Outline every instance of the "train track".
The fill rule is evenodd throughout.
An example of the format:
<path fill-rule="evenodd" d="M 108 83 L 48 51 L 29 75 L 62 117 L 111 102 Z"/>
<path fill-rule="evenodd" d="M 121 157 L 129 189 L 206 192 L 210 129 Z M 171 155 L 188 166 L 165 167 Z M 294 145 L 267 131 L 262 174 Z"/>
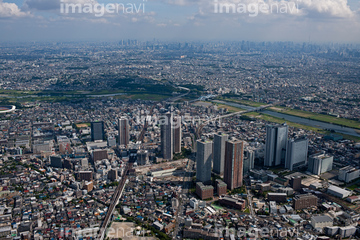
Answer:
<path fill-rule="evenodd" d="M 98 240 L 102 240 L 104 239 L 106 230 L 108 225 L 110 221 L 114 210 L 120 198 L 121 198 L 122 192 L 125 186 L 127 178 L 127 175 L 129 171 L 132 167 L 133 163 L 132 162 L 128 164 L 123 174 L 123 176 L 112 197 L 112 200 L 104 220 L 102 224 L 97 238 Z"/>

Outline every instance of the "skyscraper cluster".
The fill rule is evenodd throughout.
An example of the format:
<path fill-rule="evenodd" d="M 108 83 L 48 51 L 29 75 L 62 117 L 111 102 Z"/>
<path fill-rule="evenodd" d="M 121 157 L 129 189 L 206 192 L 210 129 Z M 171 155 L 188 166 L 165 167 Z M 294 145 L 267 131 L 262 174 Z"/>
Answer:
<path fill-rule="evenodd" d="M 232 190 L 241 187 L 243 184 L 243 176 L 249 172 L 254 166 L 254 152 L 245 148 L 246 142 L 235 139 L 229 139 L 228 135 L 223 133 L 214 134 L 214 142 L 207 140 L 197 140 L 196 180 L 205 184 L 211 184 L 211 168 L 213 165 L 213 172 L 217 174 L 223 175 L 223 177 L 228 189 Z"/>
<path fill-rule="evenodd" d="M 269 167 L 282 165 L 291 170 L 303 166 L 307 166 L 308 144 L 308 138 L 288 139 L 288 126 L 285 122 L 284 124 L 275 126 L 271 125 L 266 126 L 266 141 L 265 152 L 264 165 Z"/>
<path fill-rule="evenodd" d="M 173 113 L 169 112 L 167 113 L 161 117 L 160 121 L 161 141 L 161 149 L 162 155 L 164 159 L 169 160 L 173 159 L 173 154 L 176 153 L 180 153 L 181 151 L 181 140 L 182 136 L 181 125 L 181 117 L 179 116 L 173 116 Z"/>

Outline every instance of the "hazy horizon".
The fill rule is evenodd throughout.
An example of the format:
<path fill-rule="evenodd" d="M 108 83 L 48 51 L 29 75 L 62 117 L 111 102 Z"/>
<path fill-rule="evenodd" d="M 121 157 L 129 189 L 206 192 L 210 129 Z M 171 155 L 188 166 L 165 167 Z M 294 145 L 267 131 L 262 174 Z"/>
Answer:
<path fill-rule="evenodd" d="M 156 39 L 164 41 L 283 41 L 326 43 L 332 42 L 345 43 L 360 43 L 360 1 L 350 0 L 290 0 L 285 2 L 261 0 L 244 0 L 240 1 L 232 0 L 198 0 L 194 1 L 186 0 L 149 0 L 145 1 L 103 0 L 0 0 L 0 20 L 1 42 L 14 41 L 18 42 L 41 41 L 117 41 L 121 39 L 130 39 L 147 40 Z M 272 11 L 262 11 L 254 9 L 254 3 L 258 9 L 261 5 L 288 4 L 289 8 L 271 8 Z M 84 12 L 79 11 L 67 13 L 62 12 L 67 4 L 79 4 Z M 108 11 L 109 4 L 114 6 L 116 4 L 127 7 L 117 12 Z M 237 8 L 229 8 L 230 12 L 224 12 L 226 4 Z M 91 5 L 94 9 L 88 9 Z"/>

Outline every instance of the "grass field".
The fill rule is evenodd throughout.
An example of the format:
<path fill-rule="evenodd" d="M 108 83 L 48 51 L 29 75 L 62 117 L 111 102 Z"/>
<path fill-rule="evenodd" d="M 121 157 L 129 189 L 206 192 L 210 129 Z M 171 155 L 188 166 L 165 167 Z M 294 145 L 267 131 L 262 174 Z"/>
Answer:
<path fill-rule="evenodd" d="M 212 203 L 211 206 L 216 210 L 223 210 L 224 208 L 219 205 L 218 205 L 214 203 Z"/>
<path fill-rule="evenodd" d="M 228 109 L 228 110 L 230 113 L 237 112 L 245 110 L 243 109 L 231 106 L 224 104 L 219 103 L 215 103 L 215 105 L 219 108 L 224 108 Z"/>
<path fill-rule="evenodd" d="M 291 122 L 287 121 L 284 119 L 275 117 L 265 114 L 263 114 L 255 112 L 250 112 L 243 115 L 247 116 L 262 119 L 269 122 L 280 124 L 282 124 L 285 122 L 290 126 L 297 128 L 314 131 L 316 132 L 325 133 L 325 131 L 321 129 L 304 125 Z"/>
<path fill-rule="evenodd" d="M 227 102 L 232 102 L 245 105 L 254 107 L 258 107 L 266 105 L 266 103 L 254 102 L 255 101 L 243 100 L 228 98 L 224 98 L 226 99 L 221 99 L 219 100 L 229 101 Z"/>
<path fill-rule="evenodd" d="M 354 190 L 359 187 L 357 184 L 354 184 L 348 187 L 347 188 L 351 190 Z"/>
<path fill-rule="evenodd" d="M 80 128 L 86 128 L 91 126 L 91 124 L 89 123 L 80 123 L 75 125 L 77 126 L 75 127 Z"/>
<path fill-rule="evenodd" d="M 287 121 L 284 119 L 278 118 L 265 114 L 263 114 L 255 112 L 252 112 L 244 114 L 246 116 L 257 118 L 270 122 L 280 124 L 286 122 L 289 126 L 302 129 L 308 130 L 323 134 L 330 134 L 330 132 L 325 130 L 314 127 L 309 126 L 291 122 Z M 348 134 L 335 133 L 342 136 L 345 139 L 351 140 L 356 142 L 360 142 L 360 138 L 355 136 L 347 135 Z"/>
<path fill-rule="evenodd" d="M 151 94 L 143 93 L 145 94 L 138 93 L 137 94 L 133 94 L 123 95 L 116 96 L 116 98 L 121 99 L 130 99 L 135 100 L 139 99 L 144 100 L 161 101 L 170 97 L 171 97 L 171 95 Z"/>
<path fill-rule="evenodd" d="M 348 127 L 360 129 L 360 123 L 359 121 L 351 120 L 343 118 L 338 118 L 333 116 L 304 111 L 291 109 L 277 106 L 275 107 L 270 107 L 269 110 L 270 110 L 291 115 L 310 119 L 340 125 Z"/>

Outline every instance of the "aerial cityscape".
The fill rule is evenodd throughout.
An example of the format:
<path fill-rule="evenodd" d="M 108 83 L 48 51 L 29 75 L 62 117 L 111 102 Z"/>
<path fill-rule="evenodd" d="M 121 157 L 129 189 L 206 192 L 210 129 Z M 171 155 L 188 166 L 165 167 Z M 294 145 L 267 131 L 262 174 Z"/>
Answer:
<path fill-rule="evenodd" d="M 263 239 L 323 240 L 332 239 L 360 239 L 360 6 L 357 0 L 290 0 L 286 1 L 224 0 L 205 1 L 163 0 L 125 2 L 96 0 L 0 0 L 0 240 L 86 240 L 154 240 L 187 239 L 220 240 Z"/>

